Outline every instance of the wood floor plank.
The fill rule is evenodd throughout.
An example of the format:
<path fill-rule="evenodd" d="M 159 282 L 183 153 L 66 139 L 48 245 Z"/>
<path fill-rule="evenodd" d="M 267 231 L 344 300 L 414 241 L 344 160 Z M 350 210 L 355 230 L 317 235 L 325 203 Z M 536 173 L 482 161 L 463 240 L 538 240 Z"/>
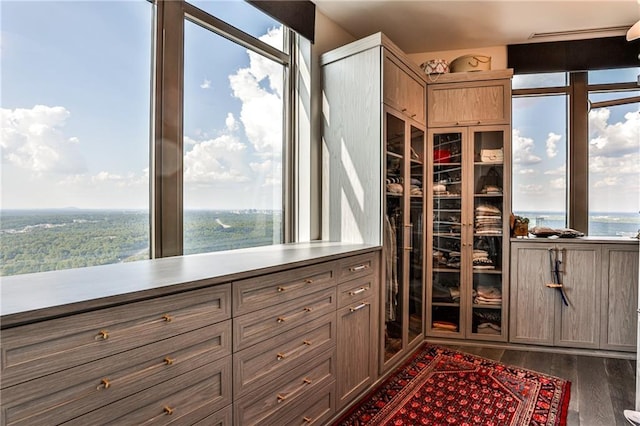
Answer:
<path fill-rule="evenodd" d="M 577 356 L 579 391 L 579 409 L 580 423 L 586 425 L 616 425 L 609 388 L 606 383 L 605 360 L 604 358 L 585 356 Z"/>
<path fill-rule="evenodd" d="M 525 363 L 524 368 L 525 368 L 541 373 L 551 375 L 551 370 L 552 360 L 554 355 L 553 353 L 543 352 L 530 351 L 525 354 L 524 363 Z"/>
<path fill-rule="evenodd" d="M 482 348 L 481 352 L 480 350 L 479 356 L 496 361 L 500 361 L 501 358 L 504 352 L 504 349 L 492 348 Z"/>
<path fill-rule="evenodd" d="M 524 367 L 524 360 L 526 353 L 525 351 L 515 350 L 505 350 L 500 360 L 502 363 L 518 367 Z"/>
<path fill-rule="evenodd" d="M 633 390 L 635 385 L 634 371 L 631 363 L 627 360 L 609 358 L 604 360 L 606 376 L 613 410 L 617 426 L 629 425 L 628 424 L 622 412 L 626 409 L 634 409 L 635 401 Z"/>
<path fill-rule="evenodd" d="M 567 423 L 570 426 L 580 426 L 579 405 L 579 392 L 578 379 L 577 356 L 570 354 L 558 354 L 553 354 L 550 372 L 551 375 L 565 379 L 571 382 L 570 395 L 570 401 L 568 410 Z"/>

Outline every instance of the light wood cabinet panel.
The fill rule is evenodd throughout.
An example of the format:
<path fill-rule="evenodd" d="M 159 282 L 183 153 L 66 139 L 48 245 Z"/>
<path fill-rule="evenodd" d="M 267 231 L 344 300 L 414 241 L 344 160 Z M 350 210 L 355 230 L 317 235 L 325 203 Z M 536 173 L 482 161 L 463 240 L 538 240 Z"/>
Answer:
<path fill-rule="evenodd" d="M 638 244 L 629 244 L 624 246 L 614 245 L 603 245 L 602 279 L 601 348 L 608 349 L 634 352 L 636 350 L 637 338 L 638 281 L 639 261 Z"/>
<path fill-rule="evenodd" d="M 425 122 L 425 82 L 402 64 L 400 60 L 388 53 L 385 53 L 383 63 L 383 98 L 384 102 L 398 110 L 410 118 L 419 122 Z"/>
<path fill-rule="evenodd" d="M 342 283 L 347 281 L 351 281 L 357 278 L 379 274 L 378 265 L 376 261 L 377 255 L 374 253 L 368 253 L 364 255 L 355 256 L 339 260 L 337 268 L 338 279 L 338 283 Z"/>
<path fill-rule="evenodd" d="M 135 349 L 16 385 L 2 394 L 2 424 L 13 424 L 46 425 L 63 422 L 126 397 L 200 367 L 222 357 L 231 355 L 231 320 L 219 323 Z"/>
<path fill-rule="evenodd" d="M 363 279 L 358 279 L 340 284 L 338 288 L 338 308 L 342 308 L 350 304 L 356 303 L 360 300 L 374 295 L 377 290 L 377 282 L 380 278 L 377 276 L 370 276 Z"/>
<path fill-rule="evenodd" d="M 318 391 L 314 398 L 310 398 L 300 404 L 284 414 L 281 418 L 275 420 L 274 426 L 296 426 L 319 425 L 324 425 L 331 417 L 335 411 L 335 383 L 332 382 Z"/>
<path fill-rule="evenodd" d="M 149 423 L 158 424 L 191 424 L 204 418 L 231 403 L 231 357 L 226 357 L 218 361 L 203 366 L 160 384 L 144 390 L 131 396 L 108 405 L 72 420 L 66 424 L 82 426 L 97 424 L 124 425 L 137 425 Z"/>
<path fill-rule="evenodd" d="M 510 124 L 511 114 L 511 87 L 509 78 L 499 80 L 491 80 L 440 84 L 430 83 L 427 88 L 428 108 L 427 114 L 429 127 L 444 127 L 464 125 L 477 125 Z"/>
<path fill-rule="evenodd" d="M 2 355 L 2 388 L 28 380 L 131 349 L 230 318 L 230 286 L 227 284 L 148 300 L 8 329 L 2 331 L 1 351 Z"/>
<path fill-rule="evenodd" d="M 198 422 L 194 423 L 194 426 L 231 426 L 232 424 L 233 412 L 232 405 L 228 405 L 228 406 Z"/>
<path fill-rule="evenodd" d="M 293 300 L 310 293 L 330 288 L 335 288 L 336 282 L 336 275 L 335 262 L 329 262 L 262 276 L 234 282 L 233 287 L 233 316 L 236 317 L 254 311 L 262 309 Z"/>
<path fill-rule="evenodd" d="M 555 318 L 555 305 L 556 291 L 546 287 L 547 283 L 551 282 L 549 267 L 549 257 L 548 248 L 539 244 L 528 245 L 512 243 L 511 257 L 512 261 L 511 269 L 510 332 L 510 341 L 514 343 L 530 343 L 553 346 L 554 342 Z"/>

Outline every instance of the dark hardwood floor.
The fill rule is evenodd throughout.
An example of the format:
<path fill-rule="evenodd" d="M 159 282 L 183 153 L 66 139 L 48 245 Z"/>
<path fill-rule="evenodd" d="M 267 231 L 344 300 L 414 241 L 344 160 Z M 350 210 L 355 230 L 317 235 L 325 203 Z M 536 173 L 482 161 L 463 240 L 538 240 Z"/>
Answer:
<path fill-rule="evenodd" d="M 623 409 L 634 409 L 635 401 L 635 378 L 636 360 L 630 360 L 589 356 L 477 347 L 442 345 L 456 350 L 473 354 L 504 363 L 571 380 L 571 397 L 567 422 L 568 426 L 629 426 L 623 415 Z"/>

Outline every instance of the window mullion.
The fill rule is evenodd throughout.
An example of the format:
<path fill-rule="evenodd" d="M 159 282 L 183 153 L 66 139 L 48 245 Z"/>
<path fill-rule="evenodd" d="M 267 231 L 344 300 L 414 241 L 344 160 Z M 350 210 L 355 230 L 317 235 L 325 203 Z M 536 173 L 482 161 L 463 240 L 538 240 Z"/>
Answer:
<path fill-rule="evenodd" d="M 570 85 L 571 89 L 569 115 L 569 147 L 567 157 L 568 171 L 567 175 L 568 183 L 568 226 L 586 234 L 588 230 L 589 193 L 588 189 L 589 177 L 588 173 L 589 147 L 588 139 L 589 135 L 588 122 L 588 112 L 589 108 L 588 97 L 588 76 L 587 72 L 570 73 Z"/>

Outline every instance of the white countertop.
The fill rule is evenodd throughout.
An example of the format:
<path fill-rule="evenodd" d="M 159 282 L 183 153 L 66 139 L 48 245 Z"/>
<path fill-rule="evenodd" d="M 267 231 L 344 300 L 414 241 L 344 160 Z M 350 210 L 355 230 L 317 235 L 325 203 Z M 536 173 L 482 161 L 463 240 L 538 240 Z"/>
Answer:
<path fill-rule="evenodd" d="M 3 328 L 23 323 L 67 314 L 71 311 L 101 308 L 138 299 L 157 296 L 230 281 L 304 265 L 320 260 L 328 261 L 341 256 L 376 250 L 380 247 L 369 245 L 319 241 L 317 242 L 284 244 L 221 252 L 174 257 L 66 270 L 2 277 L 0 283 L 0 324 Z"/>
<path fill-rule="evenodd" d="M 515 238 L 513 237 L 510 239 L 511 243 L 524 242 L 533 242 L 562 243 L 597 243 L 620 244 L 639 244 L 640 240 L 632 237 L 618 237 L 596 236 L 588 236 L 572 238 L 546 237 L 536 237 L 531 235 L 528 237 L 521 237 Z"/>

